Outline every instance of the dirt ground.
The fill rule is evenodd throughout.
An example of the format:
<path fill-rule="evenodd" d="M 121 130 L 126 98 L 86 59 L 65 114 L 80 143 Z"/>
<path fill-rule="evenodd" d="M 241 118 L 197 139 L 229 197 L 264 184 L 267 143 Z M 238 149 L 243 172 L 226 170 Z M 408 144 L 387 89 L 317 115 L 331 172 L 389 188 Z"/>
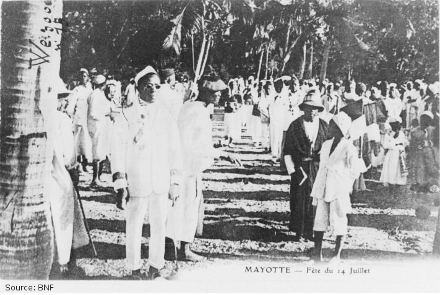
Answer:
<path fill-rule="evenodd" d="M 289 178 L 262 148 L 252 146 L 248 137 L 243 136 L 242 140 L 230 148 L 226 147 L 220 149 L 224 153 L 232 155 L 241 160 L 241 167 L 224 160 L 217 160 L 213 166 L 203 173 L 205 214 L 203 235 L 195 240 L 193 250 L 208 258 L 204 261 L 198 263 L 178 262 L 179 273 L 178 280 L 198 283 L 201 274 L 215 278 L 226 273 L 235 278 L 248 266 L 287 265 L 294 268 L 296 273 L 306 273 L 307 266 L 312 264 L 308 252 L 313 246 L 312 242 L 303 240 L 293 241 L 294 234 L 288 230 L 289 211 Z M 377 181 L 379 173 L 371 173 L 370 179 L 366 180 L 367 191 L 357 192 L 352 195 L 352 212 L 349 216 L 349 231 L 342 256 L 344 265 L 360 264 L 392 265 L 416 261 L 432 261 L 431 253 L 439 208 L 434 207 L 434 199 L 439 198 L 440 194 L 417 194 L 404 187 L 391 192 Z M 125 221 L 124 212 L 115 207 L 110 173 L 102 175 L 105 182 L 103 187 L 90 187 L 91 173 L 83 173 L 80 178 L 80 192 L 91 234 L 97 250 L 97 258 L 88 246 L 79 250 L 77 264 L 85 273 L 71 279 L 102 280 L 126 280 L 129 273 L 125 265 Z M 145 223 L 143 231 L 142 257 L 147 270 L 149 225 Z M 431 212 L 429 218 L 423 220 L 415 217 L 415 208 L 421 205 L 426 206 Z M 326 234 L 324 242 L 324 255 L 328 257 L 334 246 L 334 238 Z M 222 131 L 220 124 L 214 124 L 215 141 L 219 138 Z M 251 277 L 251 284 L 258 284 L 260 277 Z M 171 262 L 167 262 L 167 268 L 177 267 Z"/>

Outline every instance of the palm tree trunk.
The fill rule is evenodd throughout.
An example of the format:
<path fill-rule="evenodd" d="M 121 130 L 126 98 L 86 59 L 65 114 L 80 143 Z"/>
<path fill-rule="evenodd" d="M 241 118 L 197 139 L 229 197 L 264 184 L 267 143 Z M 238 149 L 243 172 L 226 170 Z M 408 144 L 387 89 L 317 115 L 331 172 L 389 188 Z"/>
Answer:
<path fill-rule="evenodd" d="M 303 79 L 305 70 L 306 57 L 307 47 L 306 43 L 304 43 L 303 48 L 303 54 L 300 65 L 299 79 Z"/>
<path fill-rule="evenodd" d="M 323 56 L 323 60 L 321 66 L 320 79 L 321 83 L 325 80 L 326 76 L 327 66 L 328 66 L 328 62 L 331 46 L 330 40 L 327 40 L 327 42 L 324 49 Z"/>
<path fill-rule="evenodd" d="M 310 48 L 310 58 L 308 68 L 308 79 L 312 79 L 313 77 L 313 60 L 314 52 L 313 41 L 311 41 Z"/>
<path fill-rule="evenodd" d="M 261 70 L 262 63 L 264 52 L 264 46 L 261 46 L 261 50 L 259 63 L 257 75 L 256 80 L 259 81 Z"/>
<path fill-rule="evenodd" d="M 49 204 L 44 194 L 45 174 L 47 169 L 46 134 L 40 109 L 40 96 L 43 100 L 56 99 L 54 90 L 50 83 L 59 75 L 60 53 L 56 45 L 62 38 L 55 32 L 42 33 L 40 29 L 45 27 L 44 16 L 53 19 L 62 17 L 62 0 L 44 1 L 29 1 L 3 2 L 2 27 L 14 28 L 14 30 L 4 30 L 1 37 L 9 42 L 2 42 L 1 75 L 1 114 L 2 120 L 0 130 L 1 135 L 0 152 L 0 279 L 47 279 L 51 268 L 53 257 L 53 237 Z M 40 42 L 42 36 L 48 36 L 52 46 L 44 47 L 49 43 Z M 48 56 L 44 55 L 37 47 L 41 48 Z"/>
<path fill-rule="evenodd" d="M 437 224 L 436 231 L 434 241 L 433 250 L 433 254 L 438 255 L 440 256 L 440 209 L 439 207 Z"/>

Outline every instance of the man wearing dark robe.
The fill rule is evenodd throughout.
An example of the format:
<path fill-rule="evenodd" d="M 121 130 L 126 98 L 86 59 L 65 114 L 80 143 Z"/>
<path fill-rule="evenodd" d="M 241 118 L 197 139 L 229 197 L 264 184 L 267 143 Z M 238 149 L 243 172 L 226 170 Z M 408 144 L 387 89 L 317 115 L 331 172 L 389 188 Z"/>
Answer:
<path fill-rule="evenodd" d="M 319 93 L 316 89 L 312 89 L 307 94 L 303 103 L 299 106 L 304 114 L 290 124 L 286 136 L 286 141 L 284 147 L 284 158 L 288 173 L 291 177 L 290 194 L 290 203 L 291 215 L 289 229 L 295 232 L 297 241 L 302 237 L 312 240 L 313 236 L 313 228 L 314 212 L 310 195 L 315 177 L 319 164 L 319 154 L 322 144 L 325 140 L 328 126 L 326 122 L 318 117 L 318 113 L 324 109 L 321 103 L 321 99 Z"/>

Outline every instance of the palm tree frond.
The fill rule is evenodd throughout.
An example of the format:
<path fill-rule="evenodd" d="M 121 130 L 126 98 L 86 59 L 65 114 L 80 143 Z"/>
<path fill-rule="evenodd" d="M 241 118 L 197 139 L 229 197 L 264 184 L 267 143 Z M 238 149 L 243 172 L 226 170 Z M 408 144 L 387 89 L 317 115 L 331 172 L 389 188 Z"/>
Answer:
<path fill-rule="evenodd" d="M 181 40 L 182 24 L 183 16 L 187 6 L 185 6 L 185 7 L 179 15 L 178 15 L 173 19 L 171 21 L 174 25 L 172 28 L 170 33 L 165 39 L 162 46 L 165 50 L 172 48 L 174 49 L 177 55 L 180 55 L 181 51 Z"/>

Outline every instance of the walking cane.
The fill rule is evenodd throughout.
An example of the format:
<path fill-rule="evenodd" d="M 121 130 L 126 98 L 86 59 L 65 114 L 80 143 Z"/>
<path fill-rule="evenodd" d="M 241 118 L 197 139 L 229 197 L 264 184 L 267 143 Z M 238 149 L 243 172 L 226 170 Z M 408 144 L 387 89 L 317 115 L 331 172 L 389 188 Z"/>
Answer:
<path fill-rule="evenodd" d="M 94 253 L 94 257 L 97 257 L 97 252 L 93 241 L 91 236 L 88 224 L 86 218 L 81 198 L 78 187 L 75 183 L 74 185 L 75 191 L 77 195 L 81 211 L 83 217 L 84 223 L 88 237 L 90 241 L 91 246 Z"/>

